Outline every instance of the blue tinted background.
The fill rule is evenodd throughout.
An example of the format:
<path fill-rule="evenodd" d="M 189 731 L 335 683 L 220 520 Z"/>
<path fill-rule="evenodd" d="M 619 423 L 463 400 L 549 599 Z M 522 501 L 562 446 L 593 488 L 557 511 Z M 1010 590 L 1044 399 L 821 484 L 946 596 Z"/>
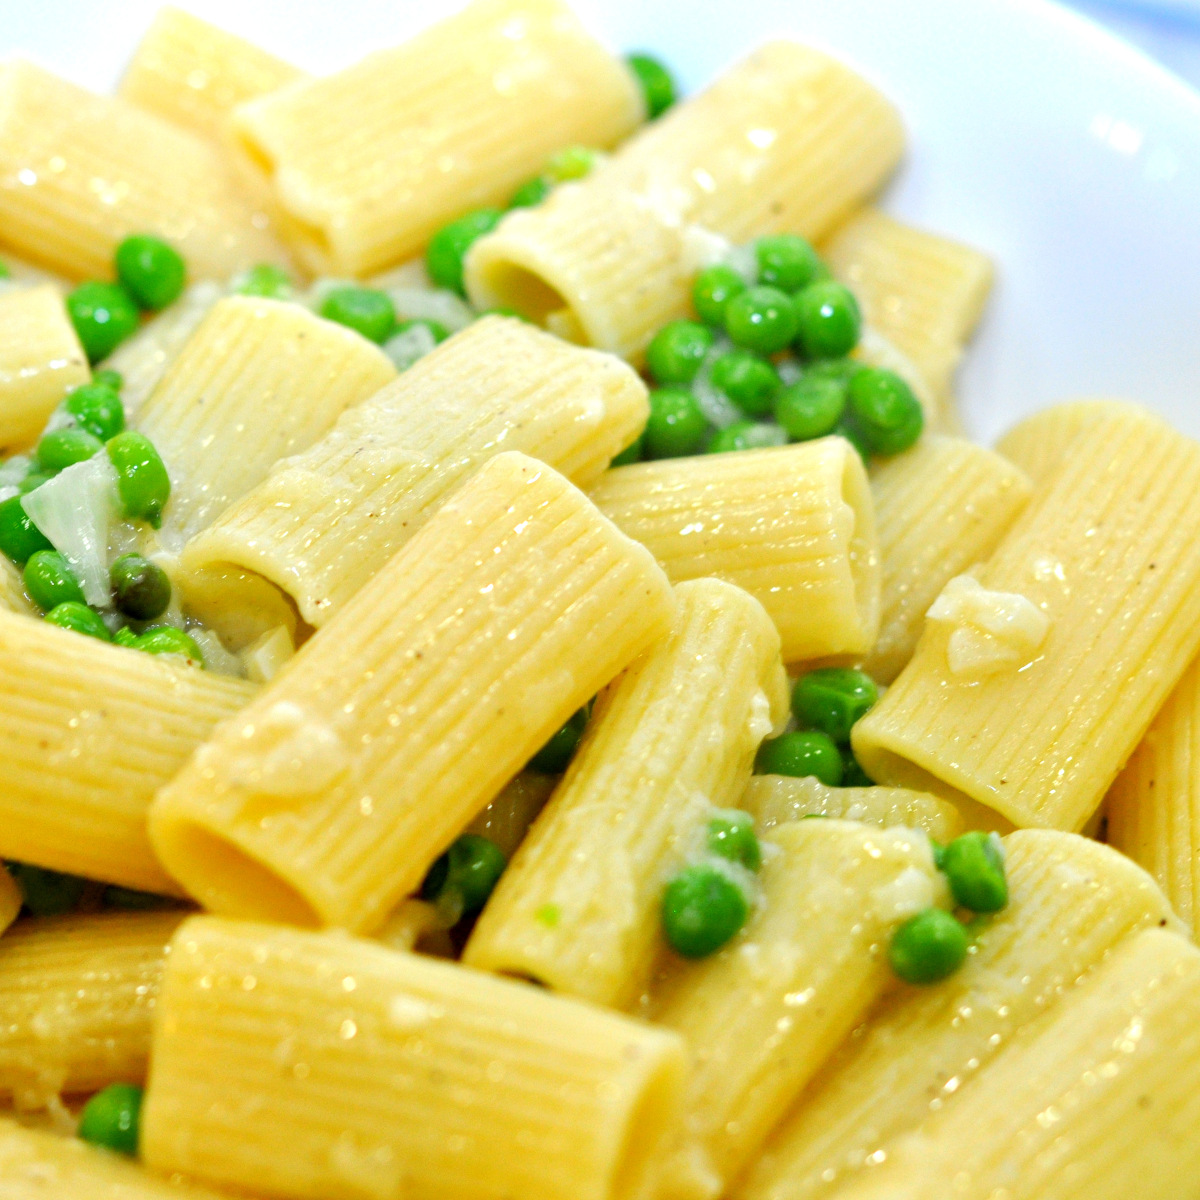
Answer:
<path fill-rule="evenodd" d="M 1077 9 L 1141 48 L 1194 86 L 1200 89 L 1200 0 L 1074 0 L 1067 0 Z"/>

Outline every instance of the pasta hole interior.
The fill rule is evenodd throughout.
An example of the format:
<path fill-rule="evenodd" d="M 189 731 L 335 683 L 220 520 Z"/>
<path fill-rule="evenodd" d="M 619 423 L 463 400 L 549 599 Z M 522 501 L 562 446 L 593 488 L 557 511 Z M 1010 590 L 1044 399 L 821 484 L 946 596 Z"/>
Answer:
<path fill-rule="evenodd" d="M 841 484 L 841 495 L 851 513 L 850 546 L 849 559 L 855 605 L 858 610 L 862 629 L 871 631 L 871 641 L 879 625 L 881 605 L 880 584 L 881 568 L 876 547 L 873 501 L 867 476 L 857 452 L 850 450 L 845 456 Z"/>
<path fill-rule="evenodd" d="M 565 309 L 570 310 L 570 306 L 563 296 L 536 273 L 513 263 L 500 262 L 492 264 L 487 272 L 487 292 L 494 297 L 496 307 L 512 309 L 543 326 L 550 314 Z"/>

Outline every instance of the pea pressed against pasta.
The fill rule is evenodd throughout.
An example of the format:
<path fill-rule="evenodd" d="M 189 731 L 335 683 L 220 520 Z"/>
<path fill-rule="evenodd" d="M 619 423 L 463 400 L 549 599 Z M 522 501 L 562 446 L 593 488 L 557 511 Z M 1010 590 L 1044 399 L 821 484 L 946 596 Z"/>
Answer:
<path fill-rule="evenodd" d="M 878 699 L 879 691 L 873 680 L 862 671 L 848 668 L 822 668 L 801 676 L 795 684 L 792 695 L 792 712 L 803 727 L 819 730 L 841 744 L 848 743 L 853 724 L 867 713 Z"/>
<path fill-rule="evenodd" d="M 909 919 L 894 932 L 889 949 L 889 961 L 895 974 L 907 983 L 924 986 L 942 981 L 958 970 L 966 959 L 969 943 L 968 932 L 953 915 L 937 908 L 930 908 Z"/>
<path fill-rule="evenodd" d="M 963 907 L 981 915 L 1001 911 L 1008 903 L 1008 891 L 1004 867 L 1003 848 L 997 836 L 976 831 L 960 836 L 943 849 L 939 857 L 938 865 L 945 875 L 955 901 Z"/>
<path fill-rule="evenodd" d="M 664 935 L 671 948 L 685 958 L 702 958 L 716 952 L 739 932 L 749 916 L 750 906 L 743 889 L 724 871 L 714 865 L 698 864 L 682 871 L 668 884 L 663 894 L 662 915 Z"/>
<path fill-rule="evenodd" d="M 53 550 L 43 550 L 32 554 L 25 566 L 23 577 L 26 590 L 37 605 L 47 612 L 64 602 L 73 601 L 83 604 L 85 599 L 79 583 L 63 555 Z"/>
<path fill-rule="evenodd" d="M 325 297 L 321 305 L 320 314 L 326 318 L 353 329 L 369 340 L 378 343 L 384 343 L 392 334 L 396 325 L 395 309 L 391 299 L 385 292 L 375 289 L 346 286 L 331 290 Z"/>
<path fill-rule="evenodd" d="M 67 600 L 60 603 L 46 613 L 45 620 L 53 625 L 105 641 L 112 641 L 112 635 L 99 614 L 83 602 Z"/>
<path fill-rule="evenodd" d="M 94 1094 L 85 1105 L 79 1121 L 78 1136 L 84 1140 L 118 1153 L 134 1156 L 138 1153 L 140 1132 L 140 1115 L 143 1097 L 143 1088 L 132 1084 L 115 1083 Z"/>
<path fill-rule="evenodd" d="M 503 215 L 500 210 L 488 208 L 469 213 L 439 230 L 430 241 L 426 254 L 426 266 L 432 281 L 461 295 L 466 295 L 463 280 L 463 263 L 467 253 L 476 240 L 495 228 Z"/>
<path fill-rule="evenodd" d="M 650 413 L 644 434 L 643 456 L 649 459 L 656 459 L 687 456 L 701 452 L 711 431 L 711 427 L 696 399 L 690 392 L 679 388 L 663 388 L 650 392 Z"/>
<path fill-rule="evenodd" d="M 162 514 L 170 495 L 170 481 L 166 468 L 152 443 L 142 434 L 128 429 L 107 442 L 107 453 L 118 475 L 118 487 L 127 518 L 145 520 L 156 528 L 161 524 Z"/>
<path fill-rule="evenodd" d="M 761 774 L 774 774 L 798 777 L 813 775 L 828 786 L 837 787 L 843 782 L 843 763 L 841 754 L 835 742 L 827 734 L 817 731 L 795 731 L 762 742 L 756 759 L 755 770 Z"/>

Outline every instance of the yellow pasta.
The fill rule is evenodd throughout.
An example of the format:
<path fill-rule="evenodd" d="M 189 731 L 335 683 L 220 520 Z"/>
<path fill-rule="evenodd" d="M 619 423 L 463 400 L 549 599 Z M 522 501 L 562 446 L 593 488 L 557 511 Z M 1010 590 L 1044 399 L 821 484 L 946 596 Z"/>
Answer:
<path fill-rule="evenodd" d="M 880 682 L 891 683 L 911 657 L 924 625 L 925 613 L 949 579 L 988 559 L 1026 503 L 1032 487 L 1022 472 L 997 454 L 961 439 L 928 435 L 909 451 L 883 462 L 872 472 L 871 483 L 882 572 L 880 633 L 862 668 Z"/>
<path fill-rule="evenodd" d="M 714 249 L 713 233 L 736 243 L 769 232 L 792 231 L 816 239 L 881 185 L 899 161 L 904 137 L 896 111 L 874 88 L 843 65 L 812 49 L 782 40 L 762 47 L 703 92 L 650 126 L 577 187 L 561 189 L 539 208 L 511 213 L 496 232 L 477 242 L 465 262 L 468 293 L 480 307 L 511 307 L 540 322 L 564 309 L 594 346 L 629 357 L 639 355 L 661 325 L 688 312 L 692 275 Z"/>
<path fill-rule="evenodd" d="M 161 981 L 166 947 L 184 914 L 170 911 L 98 914 L 21 920 L 0 939 L 0 1096 L 23 1108 L 41 1108 L 65 1094 L 91 1092 L 114 1082 L 140 1083 L 144 1079 L 151 1040 L 151 1023 Z"/>
<path fill-rule="evenodd" d="M 1141 410 L 1127 402 L 1107 399 L 1083 399 L 1055 405 L 1041 410 L 1020 422 L 998 441 L 996 448 L 999 453 L 1022 469 L 1036 485 L 1046 480 L 1061 463 L 1074 439 L 1085 430 L 1107 417 Z"/>
<path fill-rule="evenodd" d="M 941 843 L 946 843 L 962 832 L 963 820 L 953 804 L 929 794 L 900 788 L 879 787 L 828 787 L 813 776 L 797 777 L 755 774 L 748 782 L 738 806 L 756 817 L 760 830 L 767 830 L 811 815 L 860 822 L 885 828 L 900 826 L 921 830 Z"/>
<path fill-rule="evenodd" d="M 161 894 L 179 892 L 152 854 L 146 831 L 146 812 L 155 792 L 176 773 L 218 722 L 234 714 L 254 694 L 251 685 L 87 638 L 27 617 L 0 611 L 0 675 L 6 685 L 0 692 L 0 758 L 6 771 L 0 794 L 0 856 Z"/>
<path fill-rule="evenodd" d="M 463 961 L 481 968 L 532 977 L 556 990 L 617 1007 L 629 1007 L 646 984 L 661 946 L 660 915 L 662 882 L 704 846 L 705 826 L 714 809 L 736 805 L 762 738 L 786 719 L 787 694 L 777 634 L 759 604 L 739 589 L 715 580 L 699 580 L 677 588 L 678 612 L 672 634 L 632 667 L 600 698 L 583 742 L 564 779 L 501 880 L 466 947 Z"/>
<path fill-rule="evenodd" d="M 544 1200 L 651 1200 L 678 1112 L 684 1057 L 679 1036 L 523 985 L 351 938 L 196 917 L 179 930 L 169 957 L 142 1125 L 142 1151 L 148 1166 L 297 1198 L 354 1197 L 358 1200 L 492 1200 L 523 1195 Z"/>
<path fill-rule="evenodd" d="M 499 847 L 507 858 L 511 858 L 531 824 L 548 800 L 558 780 L 553 776 L 526 771 L 515 777 L 486 808 L 482 810 L 466 828 L 466 832 L 486 837 Z"/>
<path fill-rule="evenodd" d="M 780 631 L 786 663 L 832 655 L 865 653 L 873 644 L 878 630 L 880 574 L 873 506 L 861 460 L 845 439 L 829 438 L 780 448 L 634 464 L 609 471 L 589 493 L 600 509 L 628 534 L 648 547 L 674 582 L 712 575 L 742 587 L 762 603 Z"/>
<path fill-rule="evenodd" d="M 595 482 L 610 460 L 638 435 L 648 415 L 645 386 L 631 369 L 605 355 L 576 349 L 510 318 L 489 317 L 470 326 L 404 372 L 396 382 L 343 416 L 333 430 L 307 452 L 283 464 L 187 548 L 184 564 L 191 570 L 233 569 L 248 581 L 246 597 L 229 596 L 230 606 L 254 612 L 265 580 L 288 595 L 309 625 L 322 626 L 410 539 L 458 484 L 499 449 L 517 450 L 547 462 L 583 488 Z"/>
<path fill-rule="evenodd" d="M 25 592 L 22 571 L 5 556 L 0 556 L 0 609 L 29 616 L 38 616 L 40 613 Z"/>
<path fill-rule="evenodd" d="M 900 989 L 874 1013 L 859 1035 L 846 1041 L 770 1139 L 762 1159 L 730 1194 L 740 1200 L 815 1200 L 836 1195 L 865 1166 L 878 1161 L 893 1140 L 954 1101 L 956 1092 L 1001 1052 L 1019 1028 L 1054 1004 L 1087 972 L 1138 929 L 1177 925 L 1166 900 L 1146 874 L 1118 853 L 1078 835 L 1033 830 L 1016 832 L 1005 838 L 1010 902 L 978 938 L 961 971 L 933 989 Z"/>
<path fill-rule="evenodd" d="M 1079 435 L 1062 466 L 1043 485 L 974 581 L 959 576 L 939 597 L 943 618 L 928 621 L 913 659 L 877 706 L 854 728 L 853 747 L 866 772 L 877 781 L 972 798 L 1016 824 L 1078 829 L 1087 821 L 1200 644 L 1200 446 L 1149 416 L 1133 411 L 1106 418 Z"/>
<path fill-rule="evenodd" d="M 209 143 L 123 100 L 93 95 L 26 61 L 14 60 L 0 66 L 0 217 L 3 241 L 30 259 L 73 277 L 111 277 L 114 249 L 123 238 L 134 233 L 155 233 L 169 241 L 184 257 L 193 278 L 222 278 L 262 260 L 278 261 L 282 255 L 263 218 L 238 192 L 218 152 Z"/>
<path fill-rule="evenodd" d="M 91 380 L 87 360 L 64 307 L 60 293 L 51 283 L 0 294 L 0 444 L 7 452 L 32 444 L 42 432 L 48 418 L 69 390 Z"/>
<path fill-rule="evenodd" d="M 419 883 L 432 860 L 573 712 L 668 628 L 674 603 L 668 583 L 645 550 L 623 536 L 561 475 L 522 454 L 503 453 L 488 461 L 356 597 L 286 666 L 237 720 L 227 723 L 158 797 L 151 818 L 152 841 L 166 866 L 205 906 L 221 912 L 370 931 Z"/>
<path fill-rule="evenodd" d="M 288 219 L 285 228 L 298 255 L 315 271 L 364 275 L 392 265 L 419 250 L 439 227 L 470 209 L 506 203 L 515 187 L 542 170 L 550 153 L 572 143 L 606 148 L 628 134 L 643 117 L 643 102 L 632 74 L 592 38 L 560 0 L 478 0 L 397 48 L 378 52 L 334 76 L 295 85 L 238 108 L 234 118 L 247 152 L 270 179 Z"/>
<path fill-rule="evenodd" d="M 23 904 L 23 897 L 21 891 L 16 882 L 4 866 L 0 863 L 0 935 L 9 927 L 16 918 Z"/>
<path fill-rule="evenodd" d="M 1175 1200 L 1193 1188 L 1200 1155 L 1195 1129 L 1200 1116 L 1200 951 L 1177 935 L 1151 929 L 1118 948 L 1090 979 L 1040 1020 L 1021 1030 L 1007 1050 L 951 1105 L 889 1149 L 886 1164 L 838 1194 L 840 1200 L 923 1200 L 943 1193 L 952 1180 L 953 1195 L 968 1200 L 1144 1200 Z"/>

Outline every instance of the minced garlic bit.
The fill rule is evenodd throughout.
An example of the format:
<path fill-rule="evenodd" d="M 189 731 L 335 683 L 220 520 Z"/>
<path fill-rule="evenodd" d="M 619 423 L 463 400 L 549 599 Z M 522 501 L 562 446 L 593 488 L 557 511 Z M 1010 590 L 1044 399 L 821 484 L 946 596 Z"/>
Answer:
<path fill-rule="evenodd" d="M 927 619 L 955 625 L 947 644 L 947 661 L 951 674 L 979 678 L 999 671 L 1023 665 L 1031 660 L 1047 635 L 1051 619 L 1024 595 L 987 590 L 971 575 L 960 575 L 950 580 L 927 612 Z"/>

